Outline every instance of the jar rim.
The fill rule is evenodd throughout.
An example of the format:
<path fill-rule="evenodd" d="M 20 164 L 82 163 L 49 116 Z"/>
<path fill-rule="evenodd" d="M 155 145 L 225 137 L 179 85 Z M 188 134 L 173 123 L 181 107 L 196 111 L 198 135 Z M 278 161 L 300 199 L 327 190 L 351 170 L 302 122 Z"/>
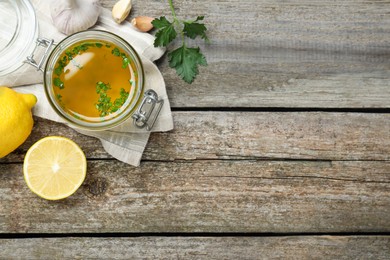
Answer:
<path fill-rule="evenodd" d="M 78 32 L 68 36 L 58 43 L 51 52 L 47 60 L 44 70 L 44 88 L 46 96 L 51 106 L 59 116 L 72 126 L 87 130 L 96 130 L 100 131 L 112 128 L 124 122 L 131 116 L 138 106 L 141 101 L 144 87 L 144 78 L 145 78 L 142 60 L 136 50 L 125 40 L 121 37 L 113 33 L 106 31 L 94 29 Z M 109 42 L 123 49 L 130 58 L 134 61 L 138 75 L 138 78 L 133 95 L 127 99 L 124 109 L 116 116 L 107 120 L 96 122 L 87 122 L 77 118 L 67 113 L 63 107 L 59 103 L 55 96 L 53 89 L 52 79 L 54 71 L 54 66 L 57 62 L 60 55 L 64 53 L 66 49 L 75 44 L 87 41 L 89 40 L 94 41 L 94 40 L 99 41 L 100 40 Z"/>

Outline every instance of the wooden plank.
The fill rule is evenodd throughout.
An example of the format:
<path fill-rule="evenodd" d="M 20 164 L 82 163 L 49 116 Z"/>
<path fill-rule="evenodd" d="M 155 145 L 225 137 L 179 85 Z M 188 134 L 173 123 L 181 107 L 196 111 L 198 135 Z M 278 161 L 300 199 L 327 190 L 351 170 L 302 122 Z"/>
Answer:
<path fill-rule="evenodd" d="M 390 6 L 389 1 L 302 1 L 249 0 L 244 2 L 232 0 L 214 0 L 184 1 L 176 0 L 174 4 L 180 17 L 189 18 L 204 14 L 212 44 L 206 45 L 198 41 L 208 60 L 209 67 L 200 69 L 200 74 L 193 85 L 187 85 L 176 76 L 174 71 L 168 66 L 166 56 L 158 63 L 166 81 L 172 107 L 277 107 L 390 108 L 390 42 L 388 38 L 390 31 L 390 21 L 388 13 Z M 128 20 L 138 15 L 148 15 L 154 17 L 171 16 L 167 1 L 137 1 Z M 111 8 L 116 1 L 108 0 L 102 2 L 106 8 Z"/>
<path fill-rule="evenodd" d="M 174 259 L 296 259 L 390 259 L 390 236 L 384 236 L 325 236 L 303 237 L 298 237 L 180 237 L 150 237 L 128 238 L 55 238 L 13 239 L 2 240 L 0 244 L 0 257 L 6 259 L 24 259 L 27 255 L 29 259 L 72 259 L 76 258 L 87 259 Z"/>
<path fill-rule="evenodd" d="M 359 114 L 337 113 L 292 113 L 220 112 L 181 112 L 174 115 L 175 131 L 152 136 L 145 151 L 145 159 L 199 159 L 259 158 L 282 159 L 349 160 L 390 160 L 390 114 Z"/>
<path fill-rule="evenodd" d="M 212 159 L 247 158 L 290 159 L 341 160 L 390 160 L 390 114 L 338 113 L 284 113 L 240 112 L 173 112 L 174 118 L 175 130 L 165 133 L 153 133 L 146 148 L 143 158 L 145 160 Z M 36 118 L 36 123 L 32 134 L 24 145 L 8 156 L 0 160 L 0 162 L 20 162 L 28 148 L 39 139 L 51 135 L 61 135 L 69 137 L 79 144 L 89 158 L 110 158 L 97 139 L 84 136 L 63 125 L 45 120 Z"/>
<path fill-rule="evenodd" d="M 88 174 L 85 182 L 75 194 L 67 199 L 55 202 L 43 200 L 28 190 L 23 178 L 22 164 L 0 164 L 0 196 L 2 200 L 0 210 L 0 233 L 95 233 L 118 232 L 273 232 L 277 233 L 306 232 L 390 232 L 390 161 L 340 161 L 336 162 L 314 161 L 281 161 L 221 160 L 166 162 L 143 162 L 140 168 L 136 168 L 114 160 L 88 161 Z"/>

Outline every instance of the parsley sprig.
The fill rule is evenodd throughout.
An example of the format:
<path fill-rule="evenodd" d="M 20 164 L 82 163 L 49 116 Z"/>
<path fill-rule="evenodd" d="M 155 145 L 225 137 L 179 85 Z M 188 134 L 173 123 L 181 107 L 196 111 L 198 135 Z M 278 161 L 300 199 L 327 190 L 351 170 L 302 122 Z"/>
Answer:
<path fill-rule="evenodd" d="M 180 35 L 182 43 L 181 47 L 168 52 L 168 58 L 170 67 L 175 69 L 178 75 L 187 83 L 191 84 L 199 73 L 198 65 L 207 66 L 207 62 L 205 57 L 201 52 L 199 47 L 193 48 L 187 46 L 186 43 L 185 38 L 195 39 L 199 36 L 207 42 L 210 42 L 206 34 L 207 29 L 205 25 L 201 22 L 204 18 L 204 16 L 199 16 L 194 20 L 181 20 L 177 18 L 172 1 L 173 0 L 168 0 L 174 21 L 170 21 L 164 16 L 157 18 L 152 21 L 153 26 L 158 29 L 154 43 L 154 47 L 164 47 L 177 38 L 178 34 Z"/>

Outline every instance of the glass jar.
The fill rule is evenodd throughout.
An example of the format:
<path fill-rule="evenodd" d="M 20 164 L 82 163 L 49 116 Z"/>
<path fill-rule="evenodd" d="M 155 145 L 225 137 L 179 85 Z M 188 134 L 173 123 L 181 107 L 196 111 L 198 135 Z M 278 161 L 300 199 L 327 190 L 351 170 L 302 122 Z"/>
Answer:
<path fill-rule="evenodd" d="M 38 31 L 38 24 L 34 9 L 30 2 L 27 0 L 2 0 L 0 3 L 0 60 L 1 58 L 0 67 L 0 77 L 8 74 L 14 71 L 23 65 L 23 62 L 26 58 L 31 53 L 35 46 L 35 40 L 37 39 Z"/>
<path fill-rule="evenodd" d="M 145 91 L 143 96 L 145 77 L 141 59 L 132 46 L 122 38 L 110 32 L 97 30 L 87 30 L 70 35 L 58 43 L 44 38 L 37 38 L 38 32 L 38 25 L 33 6 L 28 0 L 6 0 L 0 2 L 0 48 L 0 76 L 4 76 L 15 70 L 25 63 L 32 65 L 43 72 L 43 80 L 46 96 L 53 110 L 71 126 L 88 130 L 105 130 L 117 126 L 132 117 L 136 127 L 151 130 L 163 105 L 163 100 L 159 99 L 157 93 L 152 90 Z M 132 73 L 137 73 L 137 81 L 129 80 L 131 86 L 121 106 L 113 113 L 92 117 L 84 116 L 66 108 L 59 98 L 56 88 L 58 84 L 53 81 L 58 73 L 56 70 L 59 60 L 63 58 L 72 46 L 76 46 L 86 42 L 103 42 L 120 48 L 121 54 L 131 62 L 132 67 L 128 63 L 129 69 L 133 68 Z M 41 58 L 34 57 L 37 48 L 46 48 Z M 81 77 L 92 77 L 87 70 L 80 69 Z M 69 63 L 74 62 L 71 57 L 66 61 Z M 98 66 L 110 66 L 103 63 Z M 96 92 L 90 94 L 97 96 Z M 77 100 L 78 103 L 84 100 Z M 96 77 L 96 82 L 100 80 Z"/>

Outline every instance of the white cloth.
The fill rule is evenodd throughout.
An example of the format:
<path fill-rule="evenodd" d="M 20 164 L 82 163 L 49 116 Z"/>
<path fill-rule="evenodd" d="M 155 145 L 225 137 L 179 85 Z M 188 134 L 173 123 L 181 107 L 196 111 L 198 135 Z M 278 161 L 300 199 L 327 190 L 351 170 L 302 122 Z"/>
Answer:
<path fill-rule="evenodd" d="M 168 131 L 173 129 L 173 121 L 164 81 L 160 72 L 152 61 L 156 60 L 162 56 L 165 50 L 161 48 L 156 48 L 153 46 L 154 38 L 152 35 L 137 31 L 129 22 L 125 21 L 119 25 L 115 23 L 111 17 L 111 13 L 108 9 L 101 8 L 101 13 L 97 24 L 92 29 L 107 30 L 120 36 L 130 43 L 136 50 L 140 54 L 145 72 L 145 90 L 152 89 L 157 92 L 159 98 L 164 100 L 164 104 L 162 108 L 159 116 L 152 131 Z M 144 149 L 151 133 L 143 129 L 136 128 L 133 123 L 131 118 L 122 124 L 112 129 L 103 131 L 89 131 L 74 128 L 77 131 L 86 135 L 95 137 L 100 139 L 105 150 L 116 159 L 135 166 L 139 165 Z M 34 115 L 55 121 L 65 123 L 54 111 L 51 107 L 46 98 L 42 84 L 43 80 L 43 74 L 30 65 L 25 64 L 21 68 L 5 77 L 0 78 L 0 85 L 7 85 L 13 87 L 19 86 L 15 90 L 19 92 L 27 93 L 31 93 L 37 96 L 38 101 L 33 110 Z M 51 39 L 57 42 L 63 39 L 67 35 L 62 34 L 53 26 L 50 15 L 49 4 L 44 0 L 31 0 L 36 12 L 39 24 L 40 37 Z"/>

